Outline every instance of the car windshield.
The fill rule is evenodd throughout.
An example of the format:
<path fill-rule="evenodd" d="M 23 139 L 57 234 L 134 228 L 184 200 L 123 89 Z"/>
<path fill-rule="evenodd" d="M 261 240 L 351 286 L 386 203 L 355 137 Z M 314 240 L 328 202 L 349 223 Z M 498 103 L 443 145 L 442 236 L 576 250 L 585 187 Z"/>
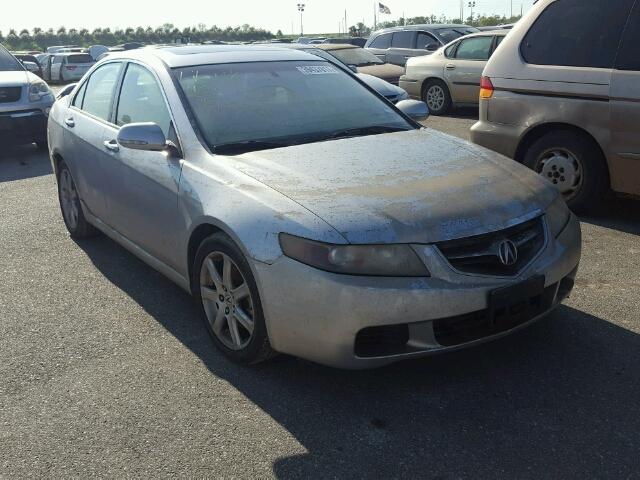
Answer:
<path fill-rule="evenodd" d="M 13 57 L 10 53 L 1 46 L 0 47 L 0 71 L 23 71 L 24 69 L 20 62 Z"/>
<path fill-rule="evenodd" d="M 371 65 L 383 64 L 384 62 L 371 52 L 361 48 L 346 48 L 344 49 L 328 50 L 327 52 L 329 53 L 345 64 L 360 67 Z"/>
<path fill-rule="evenodd" d="M 302 62 L 287 61 L 283 62 L 261 62 L 194 66 L 175 69 L 178 82 L 194 115 L 200 131 L 210 148 L 217 153 L 239 153 L 350 136 L 367 135 L 415 128 L 388 103 L 377 97 L 340 68 L 323 61 L 310 61 Z"/>
<path fill-rule="evenodd" d="M 479 32 L 479 30 L 473 27 L 457 27 L 455 28 L 447 28 L 439 29 L 435 30 L 435 34 L 446 44 L 463 36 L 473 33 Z"/>

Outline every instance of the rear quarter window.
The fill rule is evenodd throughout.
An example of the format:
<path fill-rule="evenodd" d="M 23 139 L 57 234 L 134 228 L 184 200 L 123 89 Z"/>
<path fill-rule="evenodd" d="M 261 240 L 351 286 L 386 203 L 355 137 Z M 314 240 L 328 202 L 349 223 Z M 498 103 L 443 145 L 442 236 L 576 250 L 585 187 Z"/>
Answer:
<path fill-rule="evenodd" d="M 557 0 L 549 5 L 537 19 L 524 38 L 520 47 L 523 59 L 529 64 L 602 68 L 613 68 L 622 32 L 634 0 L 619 0 L 615 2 L 608 0 Z"/>

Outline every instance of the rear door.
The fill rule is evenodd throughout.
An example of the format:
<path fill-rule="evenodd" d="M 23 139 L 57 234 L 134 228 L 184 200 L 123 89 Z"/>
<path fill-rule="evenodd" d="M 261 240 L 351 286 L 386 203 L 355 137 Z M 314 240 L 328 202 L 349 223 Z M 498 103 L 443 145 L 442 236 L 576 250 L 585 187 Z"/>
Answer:
<path fill-rule="evenodd" d="M 387 52 L 386 58 L 386 62 L 405 67 L 407 59 L 417 55 L 415 48 L 416 37 L 417 33 L 416 31 L 409 30 L 407 31 L 400 31 L 394 32 L 392 36 L 391 47 Z"/>
<path fill-rule="evenodd" d="M 64 157 L 70 157 L 70 166 L 82 199 L 92 214 L 108 224 L 109 205 L 107 198 L 113 187 L 112 161 L 103 147 L 103 138 L 108 127 L 113 105 L 114 95 L 121 68 L 121 62 L 110 62 L 96 69 L 81 86 L 75 95 L 64 119 L 65 127 L 65 140 Z"/>
<path fill-rule="evenodd" d="M 493 35 L 466 38 L 460 41 L 453 55 L 446 63 L 444 75 L 449 86 L 454 103 L 478 103 L 480 83 L 482 73 L 492 51 L 494 39 Z"/>
<path fill-rule="evenodd" d="M 640 22 L 640 2 L 637 2 L 627 24 L 611 80 L 611 144 L 612 148 L 611 157 L 611 179 L 614 190 L 631 194 L 640 194 Z"/>
<path fill-rule="evenodd" d="M 369 50 L 385 62 L 387 62 L 387 55 L 388 51 L 391 47 L 392 33 L 384 33 L 376 37 L 367 48 Z"/>
<path fill-rule="evenodd" d="M 143 65 L 131 62 L 126 69 L 114 114 L 115 124 L 108 128 L 104 142 L 113 163 L 118 172 L 116 188 L 110 197 L 114 228 L 155 257 L 175 269 L 179 267 L 177 237 L 181 230 L 178 209 L 178 194 L 182 163 L 180 157 L 166 153 L 129 149 L 118 145 L 116 141 L 118 131 L 122 126 L 133 123 L 152 122 L 160 126 L 166 137 L 175 144 L 179 144 L 171 114 L 160 83 L 154 74 Z"/>

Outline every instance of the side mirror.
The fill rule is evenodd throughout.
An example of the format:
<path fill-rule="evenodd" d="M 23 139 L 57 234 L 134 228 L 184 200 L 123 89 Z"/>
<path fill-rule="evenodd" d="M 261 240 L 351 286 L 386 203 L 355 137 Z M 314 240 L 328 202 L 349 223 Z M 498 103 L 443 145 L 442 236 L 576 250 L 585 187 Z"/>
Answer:
<path fill-rule="evenodd" d="M 399 110 L 412 119 L 416 121 L 421 121 L 426 120 L 429 116 L 429 111 L 427 106 L 425 102 L 414 100 L 402 100 L 395 105 Z"/>
<path fill-rule="evenodd" d="M 157 124 L 149 122 L 150 123 L 134 123 L 123 126 L 118 133 L 117 140 L 118 144 L 125 148 L 148 151 L 165 151 L 168 147 L 166 138 L 162 130 Z"/>
<path fill-rule="evenodd" d="M 348 67 L 352 72 L 357 73 L 358 73 L 358 70 L 356 65 L 350 65 L 352 64 L 348 65 Z"/>
<path fill-rule="evenodd" d="M 440 45 L 436 43 L 429 43 L 431 44 L 427 44 L 425 48 L 428 51 L 433 52 L 437 51 L 440 47 Z"/>
<path fill-rule="evenodd" d="M 59 91 L 57 96 L 56 97 L 58 100 L 67 96 L 73 91 L 78 84 L 76 83 L 71 83 L 66 86 L 61 90 Z"/>

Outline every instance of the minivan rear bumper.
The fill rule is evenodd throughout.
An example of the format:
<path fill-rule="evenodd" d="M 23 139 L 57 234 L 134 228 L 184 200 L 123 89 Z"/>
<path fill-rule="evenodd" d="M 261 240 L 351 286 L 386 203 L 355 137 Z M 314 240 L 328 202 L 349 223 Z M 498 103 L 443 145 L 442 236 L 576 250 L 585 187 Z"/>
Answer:
<path fill-rule="evenodd" d="M 487 120 L 481 119 L 471 127 L 470 134 L 470 138 L 472 142 L 511 158 L 515 158 L 517 150 L 520 140 L 524 134 L 526 129 L 520 126 L 494 123 Z"/>

